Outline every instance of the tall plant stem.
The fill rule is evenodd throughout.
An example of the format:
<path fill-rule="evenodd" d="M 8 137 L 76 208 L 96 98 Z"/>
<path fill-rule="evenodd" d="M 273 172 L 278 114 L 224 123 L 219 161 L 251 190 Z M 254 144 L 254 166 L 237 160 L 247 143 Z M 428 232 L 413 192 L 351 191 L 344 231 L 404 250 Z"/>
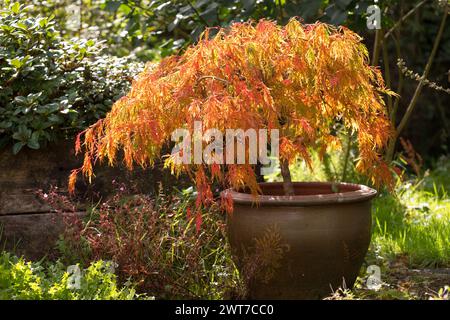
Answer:
<path fill-rule="evenodd" d="M 278 0 L 277 2 L 279 10 L 279 15 L 280 23 L 283 23 L 284 16 L 283 13 L 283 7 L 281 1 L 282 0 Z"/>
<path fill-rule="evenodd" d="M 390 90 L 391 88 L 391 81 L 390 68 L 388 51 L 386 38 L 385 40 L 384 38 L 382 45 L 382 50 L 385 73 L 386 85 Z M 388 110 L 389 114 L 392 112 L 393 108 L 393 104 L 392 97 L 388 95 L 387 99 L 388 105 Z"/>
<path fill-rule="evenodd" d="M 393 108 L 390 112 L 390 118 L 391 122 L 395 127 L 396 121 L 396 116 L 399 105 L 400 99 L 400 97 L 402 93 L 404 81 L 404 77 L 402 72 L 399 66 L 397 66 L 398 68 L 398 75 L 399 73 L 397 92 L 398 96 L 395 97 L 395 101 L 393 107 Z M 396 31 L 397 36 L 393 37 L 395 45 L 397 55 L 397 59 L 400 59 L 402 55 L 401 52 L 401 48 L 399 43 L 400 33 L 398 28 Z"/>
<path fill-rule="evenodd" d="M 390 141 L 386 157 L 387 161 L 392 161 L 395 149 L 395 146 L 398 138 L 403 129 L 405 128 L 417 103 L 420 94 L 425 83 L 424 81 L 428 76 L 430 70 L 440 42 L 445 26 L 446 21 L 448 14 L 447 10 L 449 5 L 445 5 L 444 12 L 439 29 L 439 30 L 435 39 L 432 51 L 429 57 L 423 73 L 417 86 L 413 96 L 407 108 L 405 113 L 400 122 L 393 137 Z"/>
<path fill-rule="evenodd" d="M 347 137 L 347 146 L 344 161 L 344 165 L 343 169 L 341 182 L 345 182 L 347 176 L 347 172 L 348 164 L 350 158 L 351 142 L 351 134 L 352 133 L 348 132 Z"/>
<path fill-rule="evenodd" d="M 286 159 L 281 159 L 280 161 L 280 165 L 281 173 L 283 180 L 283 185 L 284 191 L 286 196 L 291 196 L 295 195 L 295 194 L 292 182 L 291 175 L 289 167 L 289 163 Z"/>
<path fill-rule="evenodd" d="M 376 66 L 378 62 L 379 58 L 380 44 L 382 37 L 382 31 L 381 29 L 377 29 L 375 35 L 374 46 L 373 51 L 371 64 L 372 66 Z"/>

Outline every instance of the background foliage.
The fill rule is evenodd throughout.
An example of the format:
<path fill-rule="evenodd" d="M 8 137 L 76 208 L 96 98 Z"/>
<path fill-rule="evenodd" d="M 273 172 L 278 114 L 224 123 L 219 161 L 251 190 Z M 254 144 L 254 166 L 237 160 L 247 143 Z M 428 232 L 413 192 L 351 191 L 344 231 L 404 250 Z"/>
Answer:
<path fill-rule="evenodd" d="M 105 45 L 103 52 L 115 56 L 125 56 L 144 61 L 154 60 L 172 53 L 196 41 L 199 35 L 206 27 L 227 26 L 234 21 L 264 18 L 274 19 L 283 24 L 291 17 L 296 16 L 308 23 L 318 20 L 335 24 L 344 24 L 364 37 L 366 46 L 372 51 L 375 37 L 375 30 L 368 30 L 366 24 L 366 8 L 374 2 L 367 0 L 178 0 L 169 1 L 153 0 L 18 0 L 27 5 L 30 16 L 53 17 L 55 30 L 68 41 L 74 37 L 104 41 Z M 399 25 L 386 40 L 387 56 L 380 55 L 375 64 L 380 65 L 385 74 L 389 70 L 391 80 L 389 86 L 397 92 L 402 71 L 396 65 L 398 58 L 402 58 L 410 69 L 419 73 L 423 71 L 437 31 L 442 10 L 442 3 L 446 0 L 387 0 L 377 3 L 381 7 L 383 32 L 390 30 L 393 26 Z M 445 107 L 449 95 L 426 87 L 419 98 L 418 106 L 403 134 L 424 157 L 428 163 L 441 154 L 448 153 L 450 122 L 450 111 Z M 447 25 L 428 79 L 448 88 L 448 72 L 450 68 L 450 33 Z M 405 78 L 401 86 L 402 97 L 399 101 L 399 118 L 404 112 L 417 84 L 413 79 Z M 3 7 L 7 7 L 9 0 L 1 0 Z M 406 19 L 402 19 L 410 10 L 414 10 Z M 426 137 L 421 132 L 428 132 Z"/>
<path fill-rule="evenodd" d="M 37 149 L 58 138 L 71 138 L 78 131 L 105 115 L 114 101 L 124 94 L 139 66 L 126 59 L 103 55 L 100 46 L 93 40 L 79 39 L 63 40 L 56 28 L 56 24 L 52 18 L 40 16 L 34 17 L 16 2 L 9 9 L 1 11 L 0 20 L 0 134 L 0 147 L 12 144 L 13 152 L 17 153 L 25 146 L 33 149 Z"/>

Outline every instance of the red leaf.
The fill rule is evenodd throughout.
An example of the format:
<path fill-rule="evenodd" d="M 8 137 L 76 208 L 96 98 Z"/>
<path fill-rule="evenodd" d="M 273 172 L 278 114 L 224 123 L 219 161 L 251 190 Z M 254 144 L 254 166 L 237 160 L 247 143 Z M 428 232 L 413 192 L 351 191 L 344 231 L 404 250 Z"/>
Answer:
<path fill-rule="evenodd" d="M 202 223 L 202 215 L 200 211 L 198 211 L 196 215 L 196 231 L 199 232 L 200 232 L 201 227 Z"/>
<path fill-rule="evenodd" d="M 188 207 L 187 210 L 187 217 L 188 221 L 191 220 L 192 215 L 190 207 Z"/>

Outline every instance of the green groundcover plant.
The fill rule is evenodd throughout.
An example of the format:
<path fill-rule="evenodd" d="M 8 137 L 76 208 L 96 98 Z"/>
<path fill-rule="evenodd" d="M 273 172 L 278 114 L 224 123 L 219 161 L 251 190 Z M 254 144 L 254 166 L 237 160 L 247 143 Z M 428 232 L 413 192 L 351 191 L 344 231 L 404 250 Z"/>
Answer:
<path fill-rule="evenodd" d="M 97 299 L 106 300 L 110 299 L 121 300 L 135 299 L 139 297 L 135 292 L 131 285 L 121 287 L 120 289 L 117 283 L 115 274 L 111 270 L 111 264 L 100 260 L 92 263 L 84 270 L 80 269 L 79 280 L 75 279 L 77 273 L 69 272 L 66 266 L 59 262 L 52 263 L 34 262 L 29 262 L 3 251 L 0 255 L 0 300 L 23 300 L 27 299 L 38 300 L 76 300 Z"/>
<path fill-rule="evenodd" d="M 18 153 L 25 146 L 32 149 L 37 149 L 56 139 L 71 137 L 74 132 L 86 127 L 105 115 L 114 101 L 121 97 L 128 88 L 134 74 L 140 69 L 138 64 L 129 62 L 124 58 L 116 58 L 103 55 L 101 45 L 94 40 L 73 39 L 68 41 L 61 38 L 51 17 L 32 17 L 25 6 L 13 2 L 9 7 L 0 11 L 0 149 L 11 144 L 14 153 Z"/>

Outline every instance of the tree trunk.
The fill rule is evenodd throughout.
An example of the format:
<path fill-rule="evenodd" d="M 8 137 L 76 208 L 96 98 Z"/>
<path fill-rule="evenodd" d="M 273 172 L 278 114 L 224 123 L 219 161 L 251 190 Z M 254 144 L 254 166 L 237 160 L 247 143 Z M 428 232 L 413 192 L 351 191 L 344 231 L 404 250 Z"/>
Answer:
<path fill-rule="evenodd" d="M 285 195 L 289 196 L 293 196 L 295 195 L 294 188 L 292 183 L 290 170 L 289 167 L 289 163 L 287 160 L 281 159 L 280 162 L 281 174 L 283 178 L 283 186 L 285 194 Z"/>
<path fill-rule="evenodd" d="M 258 183 L 262 183 L 265 182 L 264 177 L 263 173 L 262 175 L 261 172 L 262 164 L 258 161 L 256 165 L 255 170 L 256 179 Z"/>

